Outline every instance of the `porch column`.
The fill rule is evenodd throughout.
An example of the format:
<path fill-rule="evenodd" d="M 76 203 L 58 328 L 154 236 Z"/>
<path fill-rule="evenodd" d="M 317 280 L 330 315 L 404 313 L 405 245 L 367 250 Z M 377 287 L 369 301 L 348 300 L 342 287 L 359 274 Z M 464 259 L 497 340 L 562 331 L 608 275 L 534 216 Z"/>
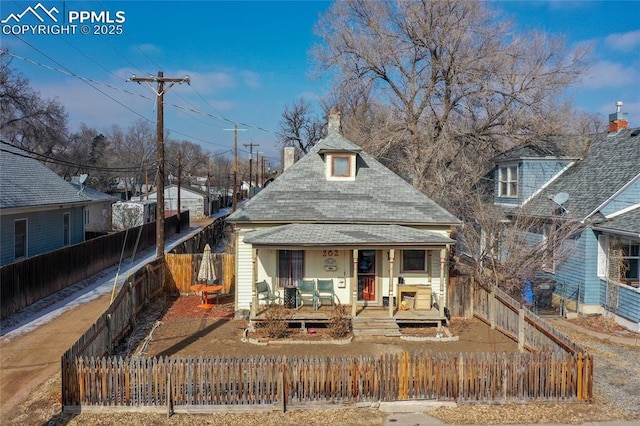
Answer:
<path fill-rule="evenodd" d="M 356 317 L 357 311 L 357 297 L 358 285 L 357 274 L 358 250 L 354 249 L 352 254 L 353 260 L 353 275 L 351 278 L 351 306 L 352 304 L 351 315 L 352 317 Z"/>
<path fill-rule="evenodd" d="M 447 283 L 448 274 L 445 273 L 445 269 L 447 266 L 448 247 L 440 250 L 440 288 L 438 300 L 439 309 L 439 313 L 440 317 L 444 317 L 444 306 L 446 298 L 446 293 L 448 289 L 448 281 Z"/>
<path fill-rule="evenodd" d="M 251 286 L 252 292 L 251 315 L 251 319 L 257 315 L 258 307 L 258 297 L 256 289 L 257 277 L 257 267 L 256 269 L 258 250 L 256 249 L 252 249 L 252 281 Z"/>
<path fill-rule="evenodd" d="M 393 288 L 398 284 L 394 284 L 394 279 L 393 275 L 394 267 L 394 262 L 395 250 L 390 248 L 389 253 L 389 289 L 388 293 L 389 299 L 388 297 L 389 303 L 388 302 L 389 313 L 389 317 L 392 318 L 394 313 L 393 295 L 398 293 L 397 288 Z"/>

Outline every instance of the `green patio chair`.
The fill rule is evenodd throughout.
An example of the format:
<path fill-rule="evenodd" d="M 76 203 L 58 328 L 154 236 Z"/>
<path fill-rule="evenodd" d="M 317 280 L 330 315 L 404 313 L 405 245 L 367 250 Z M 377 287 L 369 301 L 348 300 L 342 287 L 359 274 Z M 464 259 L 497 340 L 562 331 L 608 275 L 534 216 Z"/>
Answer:
<path fill-rule="evenodd" d="M 303 279 L 300 283 L 298 288 L 298 292 L 300 300 L 300 306 L 302 306 L 306 303 L 310 304 L 315 311 L 320 307 L 320 303 L 317 292 L 315 286 L 315 280 L 311 279 Z"/>
<path fill-rule="evenodd" d="M 325 300 L 328 300 L 331 306 L 335 306 L 335 302 L 336 296 L 334 290 L 333 279 L 318 279 L 317 282 L 316 288 L 318 296 L 321 302 Z"/>
<path fill-rule="evenodd" d="M 268 283 L 264 280 L 256 283 L 256 291 L 258 298 L 258 305 L 262 301 L 269 305 L 273 303 L 280 303 L 281 297 L 279 291 L 272 291 Z"/>

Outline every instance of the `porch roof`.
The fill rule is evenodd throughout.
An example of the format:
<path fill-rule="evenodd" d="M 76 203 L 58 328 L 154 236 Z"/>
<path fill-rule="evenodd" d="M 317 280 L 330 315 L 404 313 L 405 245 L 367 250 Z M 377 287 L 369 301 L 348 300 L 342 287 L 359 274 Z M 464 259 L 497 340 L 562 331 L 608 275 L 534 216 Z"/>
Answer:
<path fill-rule="evenodd" d="M 455 244 L 455 240 L 449 238 L 436 232 L 417 229 L 399 225 L 358 225 L 336 224 L 288 224 L 261 230 L 253 231 L 246 234 L 244 241 L 257 246 L 325 246 L 329 245 L 336 246 L 369 246 L 376 245 L 395 246 L 399 245 L 414 246 Z"/>

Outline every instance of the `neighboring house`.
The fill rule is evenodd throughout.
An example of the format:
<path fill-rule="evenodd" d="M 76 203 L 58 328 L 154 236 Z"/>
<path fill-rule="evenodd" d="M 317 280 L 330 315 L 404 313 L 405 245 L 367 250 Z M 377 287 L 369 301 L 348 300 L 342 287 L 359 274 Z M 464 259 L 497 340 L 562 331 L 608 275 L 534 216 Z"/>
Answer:
<path fill-rule="evenodd" d="M 211 195 L 192 187 L 186 187 L 180 186 L 180 211 L 189 210 L 189 215 L 191 220 L 198 218 L 210 216 L 211 212 Z M 178 185 L 173 185 L 166 186 L 164 191 L 165 211 L 177 213 L 178 209 Z M 157 192 L 149 192 L 149 200 L 157 200 Z"/>
<path fill-rule="evenodd" d="M 76 188 L 24 151 L 0 140 L 0 265 L 4 265 L 84 241 L 84 210 L 92 201 L 78 193 Z"/>
<path fill-rule="evenodd" d="M 120 231 L 139 226 L 156 221 L 157 203 L 153 201 L 146 200 L 142 201 L 135 200 L 131 201 L 121 201 L 117 202 L 112 205 L 112 220 L 111 229 L 114 231 Z"/>
<path fill-rule="evenodd" d="M 352 306 L 352 316 L 357 311 L 386 307 L 392 317 L 398 307 L 399 293 L 413 286 L 427 290 L 432 297 L 426 303 L 437 302 L 436 312 L 442 319 L 447 302 L 448 268 L 449 253 L 455 241 L 450 238 L 452 228 L 460 223 L 458 219 L 339 133 L 340 115 L 333 113 L 329 119 L 329 135 L 317 143 L 312 150 L 229 216 L 227 220 L 235 225 L 237 233 L 236 252 L 236 310 L 247 310 L 256 307 L 256 283 L 266 281 L 271 288 L 282 295 L 305 279 L 330 279 L 336 303 Z"/>
<path fill-rule="evenodd" d="M 548 273 L 556 282 L 556 294 L 577 302 L 578 312 L 586 314 L 609 313 L 621 324 L 636 331 L 640 331 L 639 247 L 640 243 L 640 128 L 629 129 L 625 114 L 621 112 L 619 103 L 617 112 L 610 115 L 610 131 L 585 140 L 584 138 L 548 140 L 541 144 L 544 148 L 528 146 L 511 150 L 495 158 L 495 203 L 504 207 L 507 214 L 513 209 L 519 209 L 526 214 L 546 219 L 548 224 L 569 218 L 580 222 L 583 226 L 581 233 L 572 242 L 573 246 L 568 259 L 556 267 L 550 267 Z M 545 237 L 543 228 L 537 240 L 542 241 Z M 570 141 L 573 149 L 566 149 Z"/>
<path fill-rule="evenodd" d="M 93 201 L 93 203 L 88 205 L 84 211 L 84 223 L 85 233 L 95 236 L 108 233 L 111 229 L 112 219 L 112 206 L 118 199 L 118 198 L 86 186 L 82 178 L 76 176 L 72 178 L 71 183 L 77 190 L 79 194 Z"/>

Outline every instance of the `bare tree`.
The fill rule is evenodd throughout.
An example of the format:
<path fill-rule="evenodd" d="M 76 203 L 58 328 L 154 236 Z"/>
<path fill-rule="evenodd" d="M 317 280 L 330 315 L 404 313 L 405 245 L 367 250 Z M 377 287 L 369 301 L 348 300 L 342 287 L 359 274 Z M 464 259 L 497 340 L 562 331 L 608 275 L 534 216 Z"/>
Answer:
<path fill-rule="evenodd" d="M 524 35 L 513 32 L 509 23 L 490 10 L 487 3 L 449 0 L 433 1 L 374 1 L 343 0 L 335 3 L 317 25 L 317 31 L 324 41 L 314 52 L 320 72 L 334 71 L 336 91 L 349 93 L 351 85 L 368 90 L 369 99 L 374 99 L 386 109 L 390 125 L 385 127 L 396 135 L 385 152 L 394 152 L 394 169 L 412 180 L 414 185 L 450 208 L 457 208 L 477 178 L 486 171 L 488 159 L 517 141 L 519 135 L 554 133 L 565 128 L 558 117 L 565 118 L 566 106 L 559 96 L 586 69 L 587 47 L 568 51 L 562 40 L 534 32 Z"/>
<path fill-rule="evenodd" d="M 11 68 L 11 58 L 7 49 L 0 49 L 0 132 L 7 141 L 26 150 L 49 156 L 55 153 L 58 148 L 66 143 L 67 125 L 67 115 L 61 103 L 55 99 L 43 99 L 38 92 L 31 87 L 29 81 L 22 75 Z"/>
<path fill-rule="evenodd" d="M 316 117 L 312 116 L 312 106 L 305 98 L 301 98 L 293 102 L 291 106 L 287 105 L 282 113 L 282 117 L 279 123 L 279 131 L 278 138 L 281 146 L 291 146 L 295 147 L 302 153 L 306 153 L 321 139 L 326 135 L 326 131 L 325 124 Z"/>
<path fill-rule="evenodd" d="M 485 191 L 480 191 L 473 196 L 468 197 L 465 216 L 467 219 L 457 232 L 457 267 L 472 275 L 475 281 L 487 287 L 497 286 L 518 298 L 526 282 L 531 282 L 555 271 L 570 257 L 577 243 L 577 238 L 584 226 L 568 214 L 558 214 L 551 219 L 546 219 L 527 214 L 526 208 L 519 208 L 506 215 L 499 206 L 486 202 Z"/>

